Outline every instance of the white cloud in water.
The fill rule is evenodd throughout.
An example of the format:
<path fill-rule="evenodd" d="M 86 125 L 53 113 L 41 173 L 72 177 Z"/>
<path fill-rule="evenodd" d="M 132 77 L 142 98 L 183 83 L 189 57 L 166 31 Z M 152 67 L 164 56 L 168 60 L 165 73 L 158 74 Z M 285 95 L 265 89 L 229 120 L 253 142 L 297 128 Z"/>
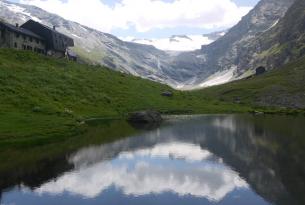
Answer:
<path fill-rule="evenodd" d="M 118 158 L 113 161 L 103 161 L 92 165 L 88 167 L 82 167 L 78 170 L 72 171 L 64 174 L 55 180 L 44 184 L 34 191 L 39 194 L 51 194 L 56 195 L 66 192 L 88 198 L 95 198 L 101 194 L 110 187 L 114 186 L 122 191 L 125 195 L 140 196 L 151 194 L 161 194 L 165 192 L 171 192 L 181 196 L 193 195 L 192 196 L 205 198 L 211 201 L 218 202 L 235 189 L 248 189 L 247 183 L 235 172 L 228 167 L 221 163 L 216 164 L 209 162 L 208 158 L 214 155 L 208 151 L 203 149 L 199 146 L 185 143 L 169 143 L 154 146 L 154 147 L 121 153 Z M 156 160 L 161 158 L 168 159 L 167 163 L 156 163 L 156 161 L 144 161 L 142 157 L 148 157 Z M 87 152 L 83 151 L 78 154 L 89 156 L 92 150 L 88 148 Z M 180 167 L 176 165 L 178 161 L 184 165 Z M 73 159 L 81 159 L 82 157 L 75 156 Z"/>
<path fill-rule="evenodd" d="M 98 29 L 105 32 L 109 32 L 116 28 L 127 29 L 134 26 L 138 32 L 146 32 L 153 29 L 174 28 L 178 27 L 201 28 L 205 29 L 229 27 L 238 22 L 252 7 L 239 7 L 231 0 L 174 0 L 170 2 L 166 2 L 159 0 L 123 0 L 117 3 L 112 7 L 99 0 L 68 0 L 64 1 L 58 0 L 20 0 L 21 3 L 34 5 L 48 11 L 59 15 L 67 19 L 75 21 L 90 27 Z"/>

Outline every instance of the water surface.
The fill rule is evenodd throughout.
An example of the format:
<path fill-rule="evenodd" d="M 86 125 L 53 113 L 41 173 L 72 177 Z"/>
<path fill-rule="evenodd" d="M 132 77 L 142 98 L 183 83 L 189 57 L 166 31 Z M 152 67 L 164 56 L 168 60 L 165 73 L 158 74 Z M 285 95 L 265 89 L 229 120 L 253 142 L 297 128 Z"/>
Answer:
<path fill-rule="evenodd" d="M 62 149 L 51 152 L 54 148 L 49 148 L 50 153 L 57 153 L 42 159 L 34 159 L 25 157 L 30 165 L 22 167 L 9 169 L 10 163 L 0 169 L 2 195 L 0 205 L 24 205 L 59 204 L 64 205 L 87 204 L 128 204 L 132 205 L 193 204 L 261 205 L 274 204 L 304 204 L 304 145 L 305 121 L 304 117 L 267 116 L 233 115 L 207 115 L 205 116 L 191 116 L 172 118 L 164 123 L 160 127 L 137 131 L 132 127 L 123 122 L 114 122 L 109 124 L 106 133 L 97 128 L 99 124 L 92 124 L 88 131 L 96 136 L 102 135 L 104 137 L 113 132 L 121 135 L 118 129 L 122 129 L 128 137 L 117 136 L 117 140 L 105 143 L 98 140 L 88 143 L 81 143 L 74 149 L 68 150 L 76 142 L 69 142 L 62 145 Z"/>

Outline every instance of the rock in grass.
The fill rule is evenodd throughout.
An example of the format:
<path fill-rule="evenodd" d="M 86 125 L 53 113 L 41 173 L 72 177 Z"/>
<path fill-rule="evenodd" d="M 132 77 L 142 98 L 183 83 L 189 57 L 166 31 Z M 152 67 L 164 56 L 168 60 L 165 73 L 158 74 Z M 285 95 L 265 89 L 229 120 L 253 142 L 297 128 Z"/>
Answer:
<path fill-rule="evenodd" d="M 149 110 L 147 111 L 141 111 L 130 113 L 128 117 L 128 121 L 134 123 L 158 123 L 162 121 L 162 117 L 160 113 L 156 111 Z"/>
<path fill-rule="evenodd" d="M 265 113 L 261 111 L 260 111 L 255 110 L 251 112 L 252 114 L 257 115 L 264 115 Z"/>
<path fill-rule="evenodd" d="M 32 108 L 32 112 L 33 112 L 37 113 L 42 112 L 42 108 L 38 106 L 36 106 Z"/>
<path fill-rule="evenodd" d="M 163 91 L 161 95 L 165 97 L 172 97 L 173 95 L 173 93 L 169 91 L 165 91 L 164 93 Z"/>
<path fill-rule="evenodd" d="M 266 68 L 262 66 L 261 66 L 257 68 L 256 67 L 256 71 L 255 75 L 258 76 L 264 74 L 266 72 Z"/>

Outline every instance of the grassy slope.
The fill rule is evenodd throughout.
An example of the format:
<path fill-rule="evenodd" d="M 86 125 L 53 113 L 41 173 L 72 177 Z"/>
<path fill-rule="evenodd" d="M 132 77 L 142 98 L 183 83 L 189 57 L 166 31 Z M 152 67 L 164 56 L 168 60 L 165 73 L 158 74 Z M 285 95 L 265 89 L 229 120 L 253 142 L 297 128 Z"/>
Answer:
<path fill-rule="evenodd" d="M 305 102 L 305 58 L 288 65 L 281 69 L 272 71 L 263 75 L 246 80 L 242 80 L 202 90 L 187 92 L 175 91 L 167 86 L 139 78 L 112 71 L 106 68 L 78 64 L 64 60 L 57 60 L 27 52 L 10 50 L 0 50 L 0 145 L 17 141 L 26 142 L 30 139 L 46 142 L 55 136 L 67 136 L 79 131 L 77 124 L 84 119 L 93 117 L 116 118 L 123 118 L 128 112 L 145 109 L 156 109 L 166 113 L 218 113 L 247 112 L 255 109 L 272 112 L 288 112 L 292 111 L 279 107 L 294 107 Z M 161 92 L 171 90 L 174 94 L 173 98 L 161 97 Z M 300 109 L 296 112 L 305 112 Z M 236 99 L 241 102 L 236 104 Z"/>
<path fill-rule="evenodd" d="M 239 100 L 241 105 L 246 105 L 256 109 L 260 109 L 264 111 L 277 112 L 304 112 L 305 102 L 305 58 L 302 58 L 279 69 L 271 71 L 260 76 L 256 76 L 250 79 L 246 79 L 237 81 L 223 85 L 213 87 L 199 91 L 203 96 L 208 96 L 212 99 L 217 99 L 226 102 L 232 102 Z"/>
<path fill-rule="evenodd" d="M 245 112 L 250 109 L 246 106 L 241 106 L 231 103 L 227 103 L 210 99 L 198 92 L 185 92 L 175 91 L 167 86 L 146 80 L 112 71 L 105 68 L 78 64 L 64 60 L 57 60 L 32 53 L 20 51 L 8 50 L 0 50 L 0 141 L 10 141 L 18 138 L 18 140 L 27 140 L 29 136 L 45 140 L 52 136 L 56 135 L 60 136 L 66 134 L 66 130 L 75 131 L 75 124 L 83 119 L 94 117 L 122 117 L 127 113 L 131 111 L 146 109 L 155 109 L 169 113 L 205 113 L 236 112 Z M 161 93 L 168 90 L 174 91 L 174 98 L 161 97 Z"/>

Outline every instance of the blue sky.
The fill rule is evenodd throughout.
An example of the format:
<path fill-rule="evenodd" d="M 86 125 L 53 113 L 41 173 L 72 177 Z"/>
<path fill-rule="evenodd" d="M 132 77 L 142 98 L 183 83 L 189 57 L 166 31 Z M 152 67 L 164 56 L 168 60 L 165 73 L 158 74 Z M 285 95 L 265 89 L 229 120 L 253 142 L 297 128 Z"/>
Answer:
<path fill-rule="evenodd" d="M 55 13 L 67 19 L 75 21 L 90 27 L 122 37 L 149 38 L 162 38 L 180 34 L 195 35 L 203 34 L 225 29 L 237 23 L 243 15 L 244 15 L 260 0 L 63 0 L 9 0 L 11 1 L 34 5 L 53 13 Z"/>

